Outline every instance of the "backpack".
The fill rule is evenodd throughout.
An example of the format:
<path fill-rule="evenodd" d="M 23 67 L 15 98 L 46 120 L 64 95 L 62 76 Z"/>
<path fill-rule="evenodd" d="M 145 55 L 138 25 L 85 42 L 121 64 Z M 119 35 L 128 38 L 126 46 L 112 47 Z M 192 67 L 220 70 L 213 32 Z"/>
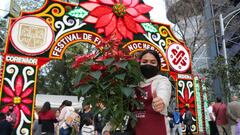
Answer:
<path fill-rule="evenodd" d="M 184 120 L 183 121 L 185 125 L 188 124 L 186 125 L 191 125 L 192 123 L 192 113 L 189 111 L 188 110 L 185 114 Z"/>
<path fill-rule="evenodd" d="M 175 125 L 173 120 L 171 120 L 173 119 L 169 120 L 169 124 L 170 128 L 174 128 L 174 124 Z"/>
<path fill-rule="evenodd" d="M 78 131 L 79 127 L 78 129 L 80 122 L 80 116 L 74 111 L 68 110 L 65 117 L 65 122 L 67 126 L 72 128 L 77 131 Z"/>

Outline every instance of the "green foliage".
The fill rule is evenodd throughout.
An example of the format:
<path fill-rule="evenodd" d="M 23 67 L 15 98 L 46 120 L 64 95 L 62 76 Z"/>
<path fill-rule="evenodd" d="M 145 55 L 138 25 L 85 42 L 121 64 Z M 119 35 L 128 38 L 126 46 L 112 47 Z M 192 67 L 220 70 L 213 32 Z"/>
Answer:
<path fill-rule="evenodd" d="M 51 61 L 40 69 L 40 72 L 38 76 L 37 92 L 43 94 L 64 95 L 76 95 L 74 92 L 74 84 L 76 80 L 78 83 L 82 76 L 82 72 L 74 71 L 72 68 L 72 63 L 76 54 L 82 54 L 94 51 L 94 48 L 89 44 L 82 43 L 78 43 L 74 45 L 73 45 L 66 50 L 62 60 L 53 60 Z M 82 66 L 81 68 L 88 68 L 83 66 Z"/>
<path fill-rule="evenodd" d="M 201 69 L 201 73 L 205 74 L 207 80 L 206 81 L 206 86 L 209 88 L 211 88 L 212 83 L 212 79 L 220 78 L 221 80 L 221 85 L 223 92 L 223 93 L 226 98 L 230 98 L 230 95 L 235 93 L 236 94 L 238 93 L 238 89 L 237 88 L 240 84 L 240 69 L 239 65 L 234 64 L 236 63 L 234 59 L 229 59 L 228 62 L 228 66 L 225 65 L 225 61 L 223 57 L 217 57 L 215 61 L 209 68 L 210 69 Z M 230 89 L 227 84 L 229 80 L 230 82 L 230 83 L 232 91 L 230 91 Z M 227 74 L 228 71 L 228 76 Z"/>
<path fill-rule="evenodd" d="M 134 92 L 139 83 L 143 78 L 140 71 L 139 65 L 137 61 L 131 57 L 127 55 L 122 51 L 112 45 L 112 46 L 106 48 L 102 52 L 98 52 L 93 55 L 84 55 L 76 57 L 76 62 L 72 65 L 76 65 L 76 72 L 81 73 L 80 81 L 77 74 L 75 82 L 79 82 L 76 86 L 78 86 L 75 91 L 79 96 L 84 96 L 86 102 L 92 104 L 93 110 L 97 110 L 96 103 L 100 102 L 107 106 L 104 115 L 110 117 L 110 121 L 114 129 L 120 128 L 125 124 L 124 117 L 129 116 L 133 126 L 136 121 L 135 116 L 132 111 L 132 108 L 141 106 L 135 98 Z"/>

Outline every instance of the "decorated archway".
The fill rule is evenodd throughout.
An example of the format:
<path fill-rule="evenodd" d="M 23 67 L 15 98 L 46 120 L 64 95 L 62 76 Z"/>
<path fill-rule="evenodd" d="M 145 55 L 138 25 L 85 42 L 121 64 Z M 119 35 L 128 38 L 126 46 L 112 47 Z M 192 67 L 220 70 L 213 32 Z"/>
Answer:
<path fill-rule="evenodd" d="M 196 109 L 195 94 L 193 86 L 193 79 L 190 52 L 183 42 L 177 39 L 172 32 L 170 26 L 156 22 L 151 22 L 148 14 L 152 7 L 147 5 L 141 0 L 136 0 L 122 1 L 116 0 L 116 2 L 111 0 L 107 1 L 88 0 L 77 5 L 67 3 L 56 0 L 46 0 L 45 4 L 39 10 L 32 12 L 22 12 L 19 18 L 15 18 L 10 20 L 8 36 L 3 57 L 3 70 L 1 90 L 1 103 L 0 108 L 2 112 L 6 113 L 10 105 L 14 105 L 14 110 L 17 114 L 17 119 L 14 126 L 15 134 L 31 134 L 31 130 L 33 118 L 33 112 L 36 94 L 37 76 L 39 68 L 44 64 L 53 59 L 61 59 L 64 52 L 68 47 L 77 42 L 87 42 L 97 47 L 102 45 L 103 38 L 112 35 L 121 40 L 126 44 L 122 47 L 131 54 L 146 49 L 152 49 L 157 51 L 161 57 L 162 64 L 161 70 L 168 73 L 174 79 L 176 88 L 176 94 L 177 104 L 183 116 L 185 112 L 184 106 L 189 105 L 194 117 L 194 124 L 191 131 L 198 132 L 197 125 L 197 114 Z"/>

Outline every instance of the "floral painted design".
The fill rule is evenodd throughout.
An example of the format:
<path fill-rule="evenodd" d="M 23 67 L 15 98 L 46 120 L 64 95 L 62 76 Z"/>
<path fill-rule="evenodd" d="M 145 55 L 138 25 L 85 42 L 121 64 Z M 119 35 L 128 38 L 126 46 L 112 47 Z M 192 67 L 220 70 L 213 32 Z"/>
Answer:
<path fill-rule="evenodd" d="M 84 2 L 79 5 L 81 6 L 89 11 L 89 15 L 83 20 L 85 22 L 95 24 L 95 28 L 96 28 L 98 33 L 100 34 L 104 33 L 107 37 L 111 35 L 113 35 L 118 39 L 122 40 L 122 38 L 127 38 L 133 40 L 133 34 L 144 33 L 145 33 L 145 31 L 140 24 L 141 23 L 151 22 L 150 21 L 147 17 L 143 16 L 151 10 L 152 10 L 152 7 L 147 5 L 143 3 L 140 3 L 139 0 L 88 0 L 88 2 Z"/>
<path fill-rule="evenodd" d="M 193 93 L 190 93 L 190 91 L 186 86 L 183 91 L 184 96 L 183 98 L 180 94 L 178 98 L 179 100 L 179 107 L 181 115 L 182 115 L 186 112 L 185 107 L 186 106 L 188 106 L 190 111 L 191 111 L 194 117 L 196 116 L 195 109 L 195 105 Z"/>
<path fill-rule="evenodd" d="M 29 116 L 31 115 L 31 111 L 27 105 L 30 104 L 34 103 L 33 102 L 28 96 L 32 94 L 33 90 L 34 89 L 30 87 L 23 90 L 24 83 L 23 78 L 21 75 L 18 75 L 15 81 L 14 89 L 13 89 L 5 84 L 3 87 L 3 91 L 5 92 L 6 96 L 3 96 L 1 100 L 3 100 L 1 101 L 7 105 L 1 110 L 1 112 L 6 113 L 8 112 L 10 104 L 14 106 L 14 111 L 15 111 L 17 115 L 16 122 L 14 125 L 16 128 L 20 121 L 20 111 L 21 109 L 24 113 L 25 114 Z"/>

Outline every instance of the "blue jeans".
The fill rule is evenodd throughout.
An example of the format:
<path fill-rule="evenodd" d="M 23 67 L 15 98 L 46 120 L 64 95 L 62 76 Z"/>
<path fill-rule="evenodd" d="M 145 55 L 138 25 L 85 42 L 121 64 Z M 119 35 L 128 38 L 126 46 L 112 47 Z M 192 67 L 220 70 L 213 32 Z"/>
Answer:
<path fill-rule="evenodd" d="M 71 128 L 63 129 L 65 128 L 60 128 L 60 130 L 59 134 L 62 135 L 71 135 L 72 131 L 72 129 Z"/>

